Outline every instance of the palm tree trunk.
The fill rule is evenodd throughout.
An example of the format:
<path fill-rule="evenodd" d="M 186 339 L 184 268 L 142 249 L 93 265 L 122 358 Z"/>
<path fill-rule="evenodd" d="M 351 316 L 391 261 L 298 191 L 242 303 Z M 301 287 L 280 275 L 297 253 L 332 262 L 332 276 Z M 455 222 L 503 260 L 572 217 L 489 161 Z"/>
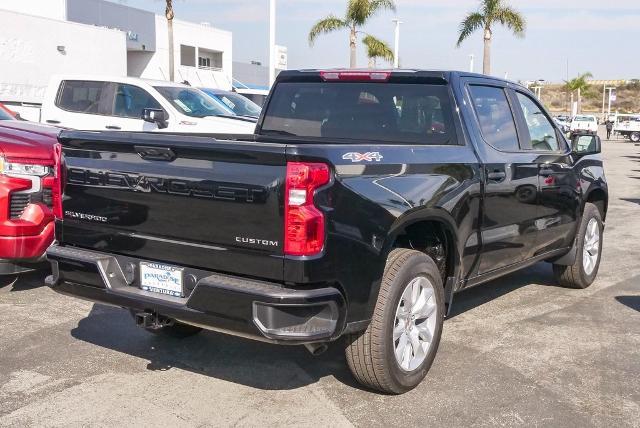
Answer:
<path fill-rule="evenodd" d="M 175 80 L 174 59 L 174 47 L 173 26 L 173 22 L 174 14 L 172 4 L 172 0 L 166 0 L 166 10 L 165 12 L 167 20 L 168 30 L 168 44 L 169 66 L 169 80 L 173 82 Z"/>
<path fill-rule="evenodd" d="M 351 29 L 350 36 L 350 68 L 356 68 L 357 64 L 356 59 L 356 38 L 357 40 L 355 24 Z"/>
<path fill-rule="evenodd" d="M 490 75 L 491 71 L 491 58 L 490 60 L 491 52 L 491 39 L 492 35 L 491 30 L 487 28 L 484 33 L 484 45 L 483 68 L 483 74 Z"/>
<path fill-rule="evenodd" d="M 580 113 L 581 113 L 581 90 L 582 89 L 578 88 L 577 101 L 577 112 Z"/>

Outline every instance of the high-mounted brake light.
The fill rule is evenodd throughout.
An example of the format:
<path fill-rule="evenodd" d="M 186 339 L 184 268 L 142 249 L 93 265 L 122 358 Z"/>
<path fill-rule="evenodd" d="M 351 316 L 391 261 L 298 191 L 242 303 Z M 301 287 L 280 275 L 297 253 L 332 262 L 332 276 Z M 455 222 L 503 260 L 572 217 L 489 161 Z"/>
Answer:
<path fill-rule="evenodd" d="M 53 213 L 56 219 L 63 219 L 62 201 L 63 178 L 63 168 L 62 149 L 60 144 L 56 143 L 53 147 L 54 161 L 54 180 L 52 184 L 52 199 Z"/>
<path fill-rule="evenodd" d="M 285 223 L 284 250 L 286 255 L 307 256 L 317 254 L 322 251 L 325 239 L 325 221 L 323 213 L 314 205 L 314 191 L 329 182 L 330 176 L 328 165 L 322 163 L 288 162 L 287 165 L 285 191 Z"/>
<path fill-rule="evenodd" d="M 320 74 L 321 79 L 325 81 L 373 81 L 384 82 L 388 81 L 391 75 L 391 72 L 377 71 L 321 71 Z"/>

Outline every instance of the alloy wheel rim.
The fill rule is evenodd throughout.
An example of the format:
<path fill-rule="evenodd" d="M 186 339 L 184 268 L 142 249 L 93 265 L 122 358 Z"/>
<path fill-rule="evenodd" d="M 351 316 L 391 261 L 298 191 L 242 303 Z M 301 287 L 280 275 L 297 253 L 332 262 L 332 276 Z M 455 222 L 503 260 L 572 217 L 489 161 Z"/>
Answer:
<path fill-rule="evenodd" d="M 393 332 L 394 355 L 400 368 L 406 371 L 413 371 L 425 361 L 435 334 L 437 311 L 437 304 L 435 298 L 435 290 L 433 284 L 425 277 L 421 276 L 413 279 L 404 289 L 396 310 Z"/>
<path fill-rule="evenodd" d="M 595 218 L 591 218 L 586 228 L 583 247 L 583 264 L 584 270 L 587 275 L 591 275 L 595 269 L 598 260 L 600 249 L 600 230 L 598 222 Z"/>

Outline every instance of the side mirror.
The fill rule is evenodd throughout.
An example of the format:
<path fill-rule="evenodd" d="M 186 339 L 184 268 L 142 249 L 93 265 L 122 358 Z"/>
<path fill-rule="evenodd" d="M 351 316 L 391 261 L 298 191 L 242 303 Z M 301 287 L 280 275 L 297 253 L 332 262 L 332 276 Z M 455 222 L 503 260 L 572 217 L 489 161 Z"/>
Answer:
<path fill-rule="evenodd" d="M 596 154 L 601 152 L 601 140 L 599 136 L 595 135 L 575 135 L 572 141 L 572 147 L 575 154 L 580 156 Z"/>
<path fill-rule="evenodd" d="M 145 108 L 142 113 L 142 119 L 147 122 L 151 123 L 155 123 L 160 129 L 166 128 L 167 126 L 168 115 L 165 111 L 161 109 Z"/>

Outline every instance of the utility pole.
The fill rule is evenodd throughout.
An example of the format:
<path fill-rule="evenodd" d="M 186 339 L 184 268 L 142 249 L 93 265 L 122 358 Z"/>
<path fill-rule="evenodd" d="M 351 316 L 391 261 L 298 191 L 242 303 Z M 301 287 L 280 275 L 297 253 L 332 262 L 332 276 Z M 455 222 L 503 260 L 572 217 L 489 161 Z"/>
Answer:
<path fill-rule="evenodd" d="M 603 86 L 602 106 L 602 112 L 603 122 L 605 118 L 605 107 L 606 89 L 606 83 L 604 83 Z"/>
<path fill-rule="evenodd" d="M 275 80 L 275 45 L 276 23 L 276 0 L 269 0 L 269 66 L 269 86 L 271 87 Z"/>
<path fill-rule="evenodd" d="M 609 87 L 605 89 L 609 91 L 608 102 L 608 109 L 607 115 L 608 117 L 611 113 L 612 94 L 612 90 L 613 91 L 617 88 L 613 87 Z"/>
<path fill-rule="evenodd" d="M 473 73 L 474 71 L 474 54 L 470 54 L 469 57 L 470 60 L 469 71 Z"/>
<path fill-rule="evenodd" d="M 394 51 L 394 68 L 399 68 L 399 49 L 400 29 L 400 25 L 403 22 L 396 18 L 391 21 L 395 23 L 395 30 Z"/>

